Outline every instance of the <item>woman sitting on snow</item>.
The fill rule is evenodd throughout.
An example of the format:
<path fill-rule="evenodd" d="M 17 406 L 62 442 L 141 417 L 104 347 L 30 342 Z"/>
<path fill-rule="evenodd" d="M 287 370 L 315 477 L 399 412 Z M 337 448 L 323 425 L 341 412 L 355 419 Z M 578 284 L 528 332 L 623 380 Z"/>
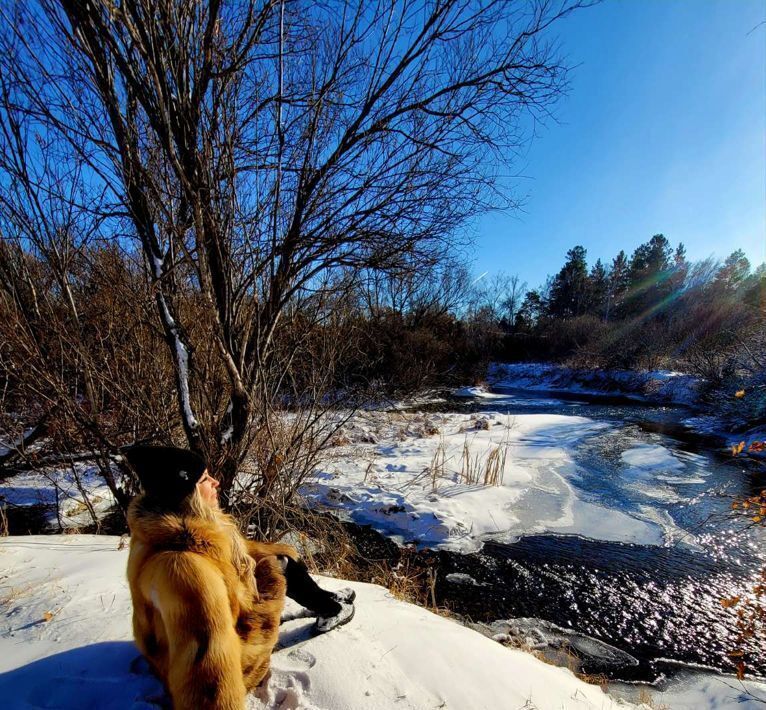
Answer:
<path fill-rule="evenodd" d="M 280 618 L 286 595 L 319 615 L 314 630 L 320 634 L 353 618 L 353 591 L 333 593 L 318 588 L 291 545 L 250 542 L 241 535 L 232 518 L 218 509 L 218 482 L 208 474 L 203 458 L 189 451 L 170 447 L 135 446 L 126 452 L 127 461 L 136 473 L 145 492 L 133 500 L 127 513 L 131 536 L 128 574 L 133 606 L 133 631 L 138 647 L 169 690 L 175 710 L 210 708 L 239 710 L 244 707 L 245 694 L 268 675 L 271 653 L 278 639 Z"/>

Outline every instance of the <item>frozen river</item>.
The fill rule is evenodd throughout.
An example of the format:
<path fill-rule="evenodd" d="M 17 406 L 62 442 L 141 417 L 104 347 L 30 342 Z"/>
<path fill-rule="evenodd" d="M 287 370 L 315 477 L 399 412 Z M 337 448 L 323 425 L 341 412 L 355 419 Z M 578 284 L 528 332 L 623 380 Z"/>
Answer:
<path fill-rule="evenodd" d="M 721 599 L 746 594 L 765 559 L 762 530 L 746 530 L 731 508 L 732 499 L 756 493 L 759 474 L 683 428 L 685 409 L 632 403 L 615 399 L 525 392 L 496 388 L 480 397 L 421 403 L 405 412 L 403 425 L 360 425 L 369 443 L 343 451 L 308 496 L 401 543 L 415 543 L 437 568 L 437 600 L 465 616 L 555 656 L 556 649 L 568 648 L 582 660 L 586 671 L 626 680 L 652 680 L 686 666 L 732 671 L 735 665 L 729 654 L 737 645 L 736 613 L 721 606 Z M 466 458 L 490 449 L 501 445 L 507 452 L 503 481 L 497 486 L 466 485 L 464 471 Z M 766 638 L 754 638 L 745 645 L 750 672 L 766 677 Z M 418 435 L 418 426 L 440 431 L 436 436 Z M 436 478 L 433 463 L 446 460 Z"/>
<path fill-rule="evenodd" d="M 737 644 L 734 614 L 723 609 L 719 600 L 746 593 L 766 557 L 762 531 L 745 529 L 731 509 L 732 498 L 753 494 L 763 486 L 762 475 L 748 470 L 727 454 L 704 448 L 695 436 L 685 437 L 679 423 L 687 414 L 683 409 L 556 398 L 498 389 L 494 392 L 507 398 L 473 401 L 466 406 L 520 415 L 533 412 L 580 415 L 608 426 L 578 441 L 570 450 L 570 468 L 566 479 L 582 502 L 626 513 L 631 519 L 656 520 L 668 534 L 662 545 L 626 543 L 600 539 L 597 521 L 588 538 L 566 535 L 528 535 L 513 543 L 487 542 L 479 555 L 461 558 L 450 555 L 448 565 L 461 572 L 482 577 L 481 593 L 460 603 L 463 612 L 473 616 L 480 612 L 475 600 L 482 598 L 484 620 L 507 617 L 543 620 L 607 643 L 630 656 L 595 651 L 590 670 L 629 679 L 652 677 L 673 669 L 676 661 L 731 670 L 734 664 L 728 654 Z M 766 673 L 766 637 L 749 642 L 749 668 L 763 677 Z M 529 620 L 514 630 L 544 642 L 567 636 Z M 582 646 L 586 658 L 590 649 L 576 634 L 567 641 Z M 539 508 L 539 501 L 530 502 L 530 516 Z M 470 567 L 477 561 L 491 574 Z M 446 583 L 442 593 L 451 595 Z"/>

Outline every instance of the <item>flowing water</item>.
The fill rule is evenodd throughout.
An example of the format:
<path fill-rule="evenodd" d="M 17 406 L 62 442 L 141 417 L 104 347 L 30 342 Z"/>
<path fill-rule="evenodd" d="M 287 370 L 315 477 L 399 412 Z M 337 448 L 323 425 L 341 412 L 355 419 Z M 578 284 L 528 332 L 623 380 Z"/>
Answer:
<path fill-rule="evenodd" d="M 644 405 L 613 399 L 520 392 L 497 388 L 503 399 L 451 402 L 441 410 L 573 414 L 608 423 L 609 427 L 580 441 L 570 453 L 577 468 L 569 480 L 580 498 L 662 524 L 670 532 L 665 545 L 635 545 L 556 535 L 525 536 L 512 545 L 488 541 L 478 554 L 434 553 L 439 569 L 436 587 L 437 600 L 470 619 L 491 625 L 492 632 L 506 634 L 549 652 L 564 648 L 582 661 L 584 671 L 627 680 L 652 680 L 681 664 L 705 666 L 730 672 L 736 667 L 730 652 L 740 647 L 735 610 L 723 608 L 720 600 L 748 593 L 766 559 L 763 529 L 747 529 L 731 508 L 733 498 L 752 495 L 766 485 L 764 473 L 748 469 L 713 443 L 686 430 L 681 421 L 690 414 L 683 408 Z M 657 450 L 658 446 L 671 453 L 675 462 L 669 469 L 658 466 L 627 473 L 623 452 Z M 744 642 L 749 672 L 766 677 L 766 639 L 758 637 Z"/>

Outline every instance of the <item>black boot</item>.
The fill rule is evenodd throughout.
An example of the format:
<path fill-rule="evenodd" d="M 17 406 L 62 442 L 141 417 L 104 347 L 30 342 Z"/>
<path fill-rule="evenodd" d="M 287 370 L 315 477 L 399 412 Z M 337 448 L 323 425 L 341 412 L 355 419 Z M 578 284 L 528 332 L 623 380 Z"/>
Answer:
<path fill-rule="evenodd" d="M 352 619 L 354 614 L 353 600 L 355 596 L 353 590 L 342 590 L 338 593 L 333 593 L 323 589 L 313 580 L 304 564 L 288 558 L 281 558 L 286 561 L 284 565 L 284 572 L 287 583 L 286 595 L 308 609 L 316 613 L 317 619 L 314 627 L 315 633 L 323 633 L 346 623 Z"/>

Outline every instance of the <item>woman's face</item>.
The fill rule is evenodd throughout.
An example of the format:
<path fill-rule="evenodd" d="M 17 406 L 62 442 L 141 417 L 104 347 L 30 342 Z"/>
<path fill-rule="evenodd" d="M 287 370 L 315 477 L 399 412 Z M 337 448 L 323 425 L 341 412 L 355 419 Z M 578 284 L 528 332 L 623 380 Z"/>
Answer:
<path fill-rule="evenodd" d="M 214 507 L 218 507 L 218 494 L 219 482 L 209 474 L 207 470 L 205 471 L 200 479 L 196 484 L 202 498 L 210 505 Z"/>

